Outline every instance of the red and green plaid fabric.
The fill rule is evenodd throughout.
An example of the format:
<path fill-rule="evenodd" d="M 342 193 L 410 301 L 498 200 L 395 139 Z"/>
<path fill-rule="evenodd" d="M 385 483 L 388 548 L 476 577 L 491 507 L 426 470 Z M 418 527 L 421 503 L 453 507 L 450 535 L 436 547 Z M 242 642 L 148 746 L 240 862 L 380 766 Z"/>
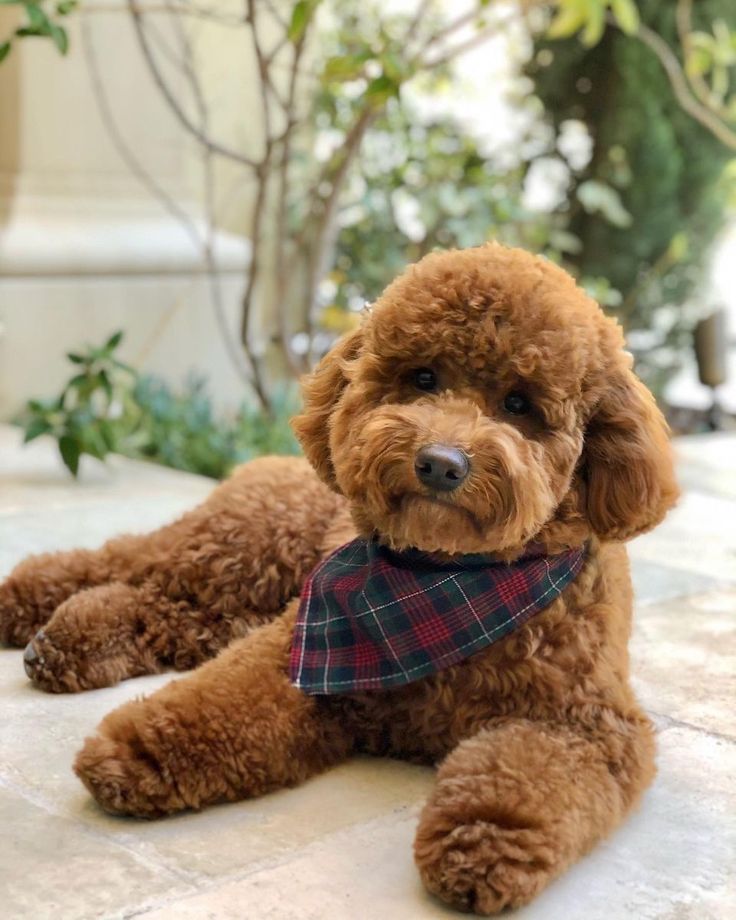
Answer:
<path fill-rule="evenodd" d="M 396 553 L 374 541 L 357 539 L 340 548 L 315 568 L 303 587 L 290 658 L 290 676 L 293 683 L 308 694 L 329 694 L 390 687 L 408 683 L 459 662 L 511 633 L 548 606 L 580 572 L 586 551 L 580 547 L 552 557 L 535 548 L 514 563 L 502 563 L 482 555 L 466 555 L 444 563 L 416 550 Z"/>

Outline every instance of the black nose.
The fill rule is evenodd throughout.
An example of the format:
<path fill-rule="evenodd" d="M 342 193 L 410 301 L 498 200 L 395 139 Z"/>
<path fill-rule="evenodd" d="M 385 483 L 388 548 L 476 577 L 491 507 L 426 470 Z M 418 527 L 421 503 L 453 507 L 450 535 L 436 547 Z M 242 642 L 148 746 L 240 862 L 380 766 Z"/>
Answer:
<path fill-rule="evenodd" d="M 469 472 L 469 463 L 465 454 L 456 448 L 441 444 L 434 444 L 423 447 L 417 452 L 415 460 L 415 471 L 418 478 L 423 484 L 436 491 L 452 491 L 462 484 Z"/>

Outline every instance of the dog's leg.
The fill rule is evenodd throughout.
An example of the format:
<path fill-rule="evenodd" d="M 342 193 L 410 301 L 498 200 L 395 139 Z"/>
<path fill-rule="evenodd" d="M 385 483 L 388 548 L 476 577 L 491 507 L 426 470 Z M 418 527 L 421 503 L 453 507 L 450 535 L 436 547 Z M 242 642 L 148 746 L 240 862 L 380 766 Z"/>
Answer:
<path fill-rule="evenodd" d="M 111 558 L 107 552 L 99 551 L 75 550 L 70 552 L 48 553 L 29 557 L 15 567 L 9 576 L 0 586 L 0 644 L 22 647 L 27 644 L 36 631 L 48 621 L 58 606 L 80 590 L 107 582 L 111 579 Z"/>
<path fill-rule="evenodd" d="M 239 469 L 201 505 L 177 521 L 145 536 L 117 538 L 94 552 L 80 551 L 39 556 L 23 561 L 0 588 L 0 642 L 23 646 L 33 640 L 26 653 L 26 670 L 45 689 L 76 690 L 110 684 L 122 678 L 158 670 L 165 664 L 187 669 L 217 653 L 228 641 L 244 634 L 248 628 L 277 615 L 298 591 L 305 576 L 320 559 L 326 532 L 334 521 L 340 500 L 318 481 L 303 459 L 274 457 L 254 461 Z"/>
<path fill-rule="evenodd" d="M 76 760 L 75 771 L 102 807 L 113 813 L 152 817 L 188 808 L 199 808 L 217 801 L 253 797 L 281 787 L 293 785 L 349 756 L 353 746 L 352 738 L 336 710 L 294 688 L 288 679 L 287 668 L 294 616 L 292 611 L 255 631 L 186 678 L 173 682 L 148 698 L 127 703 L 107 716 L 99 727 L 97 735 L 88 739 Z"/>
<path fill-rule="evenodd" d="M 65 601 L 29 643 L 24 654 L 24 666 L 29 678 L 42 689 L 52 692 L 75 692 L 112 685 L 126 678 L 158 672 L 168 667 L 184 670 L 191 668 L 214 656 L 230 642 L 264 621 L 264 615 L 240 609 L 237 616 L 225 616 L 203 611 L 185 600 L 174 601 L 167 597 L 154 581 L 135 586 L 115 582 L 82 591 Z"/>
<path fill-rule="evenodd" d="M 635 712 L 627 721 L 608 712 L 597 725 L 586 728 L 509 719 L 460 744 L 440 766 L 436 787 L 421 816 L 415 843 L 415 857 L 426 888 L 446 902 L 487 916 L 529 902 L 551 881 L 615 827 L 654 775 L 652 731 L 648 719 Z"/>

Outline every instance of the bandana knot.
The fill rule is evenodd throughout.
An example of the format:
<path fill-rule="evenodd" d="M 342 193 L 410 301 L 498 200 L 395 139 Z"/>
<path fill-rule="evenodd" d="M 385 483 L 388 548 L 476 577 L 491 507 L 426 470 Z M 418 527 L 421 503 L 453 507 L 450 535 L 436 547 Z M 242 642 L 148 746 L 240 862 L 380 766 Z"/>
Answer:
<path fill-rule="evenodd" d="M 550 604 L 579 573 L 586 555 L 583 546 L 551 557 L 535 548 L 513 563 L 501 563 L 486 555 L 467 555 L 443 562 L 417 550 L 396 553 L 374 541 L 356 539 L 338 549 L 312 570 L 303 587 L 290 656 L 290 676 L 293 683 L 308 694 L 331 694 L 404 685 L 453 665 L 508 635 Z"/>

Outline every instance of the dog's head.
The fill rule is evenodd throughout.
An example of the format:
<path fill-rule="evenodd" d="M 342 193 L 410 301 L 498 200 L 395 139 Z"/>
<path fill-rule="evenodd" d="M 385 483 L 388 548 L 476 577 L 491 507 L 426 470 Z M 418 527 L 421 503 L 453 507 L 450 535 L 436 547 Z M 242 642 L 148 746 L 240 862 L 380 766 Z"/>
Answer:
<path fill-rule="evenodd" d="M 577 545 L 593 534 L 605 540 L 624 540 L 657 525 L 677 497 L 667 427 L 649 392 L 633 375 L 620 330 L 560 267 L 523 251 L 491 244 L 473 249 L 432 254 L 410 268 L 388 287 L 357 329 L 341 340 L 304 381 L 305 409 L 293 422 L 305 452 L 322 479 L 350 500 L 355 521 L 365 535 L 376 533 L 395 548 L 413 547 L 440 553 L 498 552 L 512 558 L 530 541 L 545 542 L 550 549 Z"/>

